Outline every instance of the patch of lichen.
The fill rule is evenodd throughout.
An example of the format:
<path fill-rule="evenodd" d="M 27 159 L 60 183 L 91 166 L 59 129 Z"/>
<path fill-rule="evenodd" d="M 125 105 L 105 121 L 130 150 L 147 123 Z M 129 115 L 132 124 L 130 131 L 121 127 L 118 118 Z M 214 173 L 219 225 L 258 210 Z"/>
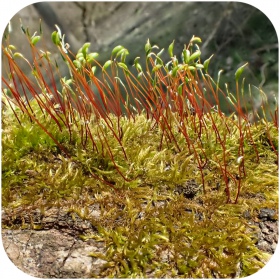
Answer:
<path fill-rule="evenodd" d="M 203 149 L 210 160 L 204 169 L 205 193 L 202 188 L 192 200 L 174 192 L 175 187 L 192 178 L 201 185 L 201 174 L 194 155 L 187 147 L 185 139 L 179 132 L 174 118 L 173 132 L 180 149 L 165 138 L 161 143 L 162 130 L 158 128 L 152 120 L 148 120 L 144 114 L 138 115 L 133 119 L 122 117 L 119 122 L 122 129 L 122 146 L 100 120 L 91 122 L 92 135 L 97 135 L 101 126 L 112 155 L 104 148 L 104 137 L 95 138 L 96 150 L 89 144 L 84 148 L 80 141 L 78 126 L 72 125 L 70 138 L 67 128 L 61 130 L 47 117 L 35 108 L 37 117 L 67 150 L 68 157 L 57 146 L 46 133 L 25 115 L 18 112 L 21 126 L 8 108 L 3 111 L 2 154 L 2 208 L 8 213 L 29 211 L 29 206 L 39 209 L 43 213 L 52 207 L 68 207 L 69 211 L 74 211 L 82 218 L 91 222 L 97 229 L 96 234 L 82 235 L 83 239 L 93 238 L 104 243 L 106 249 L 104 255 L 92 252 L 92 257 L 99 258 L 107 261 L 102 272 L 94 277 L 142 277 L 214 278 L 242 277 L 252 274 L 263 267 L 270 256 L 256 248 L 256 230 L 243 216 L 244 211 L 249 211 L 253 219 L 258 219 L 259 208 L 268 207 L 278 211 L 278 175 L 277 156 L 270 143 L 277 149 L 278 130 L 270 123 L 261 122 L 250 127 L 253 141 L 245 137 L 244 148 L 244 159 L 246 174 L 242 179 L 241 193 L 237 204 L 226 204 L 225 185 L 219 166 L 223 150 L 217 143 L 214 130 L 207 126 L 207 116 L 199 142 L 197 131 L 191 125 L 198 121 L 189 122 L 189 133 L 195 149 L 200 150 L 203 142 Z M 232 118 L 228 131 L 225 127 L 225 120 L 230 120 L 212 112 L 217 129 L 226 140 L 227 160 L 227 169 L 233 174 L 238 172 L 237 160 L 240 134 L 237 119 Z M 113 187 L 107 185 L 96 179 L 93 175 L 110 182 Z M 233 197 L 237 190 L 236 185 L 230 185 Z M 92 215 L 92 206 L 99 209 L 98 215 Z M 117 126 L 117 118 L 110 115 L 113 125 Z M 256 160 L 256 148 L 259 156 L 259 161 Z M 244 123 L 243 132 L 247 131 Z"/>

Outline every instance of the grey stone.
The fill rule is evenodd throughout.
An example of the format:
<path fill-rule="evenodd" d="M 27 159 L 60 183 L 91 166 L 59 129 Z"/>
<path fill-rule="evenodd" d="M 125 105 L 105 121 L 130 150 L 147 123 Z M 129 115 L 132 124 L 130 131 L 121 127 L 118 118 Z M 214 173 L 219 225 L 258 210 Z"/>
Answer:
<path fill-rule="evenodd" d="M 2 232 L 2 239 L 5 250 L 8 256 L 15 265 L 24 272 L 34 277 L 47 278 L 90 278 L 93 272 L 99 272 L 106 261 L 94 258 L 89 255 L 92 252 L 104 253 L 104 243 L 92 240 L 84 241 L 74 236 L 59 231 L 55 229 L 41 231 L 29 230 L 4 230 Z"/>
<path fill-rule="evenodd" d="M 271 220 L 275 220 L 275 216 L 276 212 L 274 209 L 266 208 L 262 208 L 260 209 L 259 218 L 264 221 Z"/>

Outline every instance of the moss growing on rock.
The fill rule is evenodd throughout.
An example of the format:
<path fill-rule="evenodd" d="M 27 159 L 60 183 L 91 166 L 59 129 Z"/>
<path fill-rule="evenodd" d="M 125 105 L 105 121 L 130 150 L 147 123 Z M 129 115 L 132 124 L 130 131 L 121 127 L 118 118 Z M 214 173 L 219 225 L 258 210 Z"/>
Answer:
<path fill-rule="evenodd" d="M 62 209 L 90 223 L 93 230 L 79 229 L 81 239 L 94 239 L 104 243 L 104 254 L 92 252 L 92 256 L 106 261 L 103 269 L 96 277 L 152 277 L 213 278 L 244 277 L 261 269 L 271 256 L 256 246 L 259 215 L 263 208 L 275 209 L 273 220 L 278 220 L 278 130 L 276 117 L 270 122 L 265 118 L 253 124 L 249 122 L 248 113 L 241 110 L 238 81 L 241 70 L 236 75 L 237 91 L 235 96 L 228 91 L 224 96 L 238 113 L 226 116 L 208 100 L 209 92 L 218 103 L 218 93 L 223 94 L 217 84 L 207 75 L 208 61 L 201 64 L 198 37 L 193 37 L 189 45 L 182 51 L 182 64 L 172 54 L 173 42 L 168 49 L 172 60 L 165 65 L 148 41 L 145 47 L 147 58 L 147 72 L 144 71 L 136 58 L 134 65 L 143 84 L 137 82 L 124 61 L 128 51 L 120 45 L 112 51 L 113 58 L 100 67 L 93 55 L 88 53 L 89 44 L 85 44 L 73 60 L 67 55 L 60 33 L 56 31 L 52 38 L 70 68 L 71 79 L 61 78 L 61 92 L 56 90 L 56 85 L 49 86 L 45 81 L 35 58 L 33 74 L 39 86 L 34 87 L 17 66 L 12 48 L 8 46 L 4 53 L 10 63 L 11 75 L 15 77 L 13 86 L 6 82 L 7 87 L 4 91 L 2 118 L 2 206 L 5 213 L 2 226 L 10 229 L 19 228 L 45 229 L 46 225 L 43 218 L 54 209 Z M 29 89 L 34 97 L 32 101 L 18 96 L 17 83 Z M 98 89 L 100 100 L 96 100 L 89 86 L 92 82 Z M 96 65 L 102 69 L 103 80 L 98 80 L 94 74 Z M 49 55 L 44 51 L 45 64 L 50 74 L 51 68 Z M 119 88 L 129 89 L 132 97 L 123 98 Z M 38 54 L 31 36 L 31 47 L 34 54 Z M 118 75 L 118 71 L 123 71 L 123 79 Z"/>

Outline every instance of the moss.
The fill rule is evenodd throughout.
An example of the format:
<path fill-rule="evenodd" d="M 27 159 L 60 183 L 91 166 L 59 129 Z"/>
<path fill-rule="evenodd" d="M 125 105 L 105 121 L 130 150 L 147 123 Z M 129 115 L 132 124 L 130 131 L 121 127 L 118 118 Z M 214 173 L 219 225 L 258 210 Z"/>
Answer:
<path fill-rule="evenodd" d="M 236 96 L 228 91 L 224 93 L 207 73 L 210 60 L 200 63 L 199 37 L 193 37 L 182 53 L 182 64 L 173 54 L 174 41 L 168 48 L 171 60 L 165 65 L 160 57 L 163 50 L 156 54 L 152 52 L 158 46 L 151 46 L 149 39 L 145 45 L 146 59 L 146 73 L 136 57 L 134 61 L 137 77 L 130 72 L 124 61 L 129 52 L 121 45 L 113 49 L 111 59 L 102 66 L 94 59 L 97 55 L 88 52 L 89 44 L 85 43 L 74 58 L 65 52 L 64 40 L 59 31 L 52 34 L 52 38 L 69 69 L 70 79 L 61 78 L 61 93 L 49 73 L 59 73 L 57 62 L 53 68 L 49 53 L 37 51 L 33 38 L 26 32 L 34 58 L 31 64 L 10 45 L 3 49 L 10 66 L 12 81 L 5 80 L 2 117 L 2 202 L 5 218 L 4 227 L 42 229 L 45 225 L 33 222 L 34 209 L 43 216 L 51 209 L 62 208 L 90 223 L 96 232 L 81 232 L 80 239 L 95 239 L 104 243 L 104 254 L 92 252 L 92 257 L 107 260 L 102 271 L 96 277 L 135 277 L 222 278 L 247 276 L 262 268 L 270 256 L 256 247 L 257 228 L 250 222 L 257 221 L 261 208 L 273 208 L 278 214 L 278 140 L 277 107 L 270 123 L 265 116 L 257 122 L 249 123 L 249 112 L 243 112 L 242 106 L 244 87 L 239 89 L 238 80 L 245 66 L 241 66 L 236 72 Z M 20 70 L 16 60 L 19 56 L 29 64 L 37 86 Z M 224 97 L 230 109 L 237 112 L 227 116 L 220 111 L 219 98 Z M 20 96 L 19 88 L 30 91 L 32 101 Z M 102 72 L 103 79 L 99 80 L 94 72 Z M 250 214 L 252 221 L 245 219 L 245 212 Z M 92 85 L 98 89 L 98 95 L 91 89 Z M 45 77 L 50 78 L 52 85 L 48 85 Z M 28 223 L 25 218 L 26 214 L 31 216 Z M 264 99 L 259 109 L 264 109 Z M 123 98 L 123 89 L 128 96 Z"/>
<path fill-rule="evenodd" d="M 123 132 L 123 144 L 127 157 L 126 161 L 116 139 L 107 135 L 117 166 L 130 181 L 125 181 L 113 166 L 109 156 L 89 149 L 82 149 L 73 131 L 72 136 L 74 140 L 68 148 L 71 158 L 66 157 L 45 134 L 43 130 L 26 121 L 26 115 L 18 114 L 24 126 L 19 125 L 15 116 L 4 111 L 2 142 L 3 151 L 2 158 L 2 208 L 9 213 L 33 205 L 43 213 L 53 206 L 67 207 L 83 218 L 90 221 L 99 230 L 96 235 L 80 236 L 85 239 L 96 238 L 105 242 L 106 250 L 105 255 L 91 255 L 108 261 L 101 274 L 92 276 L 99 277 L 180 277 L 184 278 L 241 277 L 249 275 L 263 267 L 269 256 L 256 248 L 255 230 L 242 215 L 247 209 L 256 220 L 260 208 L 266 207 L 277 209 L 278 201 L 277 185 L 278 179 L 276 155 L 269 145 L 265 145 L 264 124 L 260 123 L 252 127 L 251 132 L 261 160 L 256 162 L 255 151 L 250 143 L 245 143 L 246 167 L 246 175 L 243 179 L 239 204 L 225 204 L 224 184 L 217 163 L 222 151 L 219 146 L 214 144 L 215 136 L 213 130 L 208 130 L 204 139 L 206 154 L 212 159 L 204 170 L 207 186 L 204 194 L 202 188 L 193 199 L 189 199 L 175 192 L 175 186 L 192 178 L 201 183 L 200 172 L 192 154 L 183 148 L 179 153 L 170 143 L 165 142 L 159 152 L 160 130 L 152 129 L 153 123 L 143 115 L 136 116 L 133 121 L 123 117 L 120 121 Z M 236 163 L 238 130 L 232 125 L 229 132 L 226 144 L 231 156 L 228 168 L 233 172 L 237 168 Z M 113 184 L 114 189 L 92 177 L 91 173 L 95 173 Z M 92 205 L 99 205 L 100 215 L 92 218 L 89 210 Z M 272 141 L 277 142 L 277 130 L 272 127 L 270 131 Z M 175 133 L 178 143 L 183 146 L 184 140 L 181 135 Z M 217 117 L 216 124 L 222 132 L 223 122 Z M 46 127 L 50 120 L 44 119 Z M 96 145 L 101 147 L 97 140 Z"/>

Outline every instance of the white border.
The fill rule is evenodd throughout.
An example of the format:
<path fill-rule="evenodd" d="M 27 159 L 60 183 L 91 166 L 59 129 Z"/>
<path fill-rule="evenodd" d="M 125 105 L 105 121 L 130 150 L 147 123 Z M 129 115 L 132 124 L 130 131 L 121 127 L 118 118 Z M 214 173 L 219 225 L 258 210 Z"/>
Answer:
<path fill-rule="evenodd" d="M 41 1 L 19 0 L 0 0 L 0 9 L 1 13 L 0 20 L 0 35 L 2 39 L 2 37 L 4 30 L 10 19 L 18 12 L 25 7 L 32 4 L 36 2 L 43 2 Z M 257 8 L 263 12 L 270 20 L 274 26 L 277 32 L 279 41 L 280 31 L 279 2 L 274 0 L 248 0 L 244 1 L 235 1 L 237 2 L 241 2 L 249 4 Z M 8 258 L 3 248 L 2 242 L 0 242 L 0 262 L 1 280 L 19 279 L 24 280 L 39 279 L 30 276 L 24 273 L 15 266 Z M 271 259 L 265 267 L 256 273 L 246 278 L 246 279 L 251 280 L 259 280 L 268 279 L 273 280 L 279 279 L 280 273 L 280 249 L 278 245 L 275 253 Z M 218 0 L 219 1 L 211 1 L 214 2 L 226 2 Z M 56 2 L 53 0 L 51 0 L 47 2 Z M 67 2 L 73 2 L 71 1 L 64 1 Z M 82 1 L 86 3 L 86 0 Z M 192 2 L 198 2 L 197 0 Z M 95 2 L 93 1 L 87 1 L 90 2 Z"/>

